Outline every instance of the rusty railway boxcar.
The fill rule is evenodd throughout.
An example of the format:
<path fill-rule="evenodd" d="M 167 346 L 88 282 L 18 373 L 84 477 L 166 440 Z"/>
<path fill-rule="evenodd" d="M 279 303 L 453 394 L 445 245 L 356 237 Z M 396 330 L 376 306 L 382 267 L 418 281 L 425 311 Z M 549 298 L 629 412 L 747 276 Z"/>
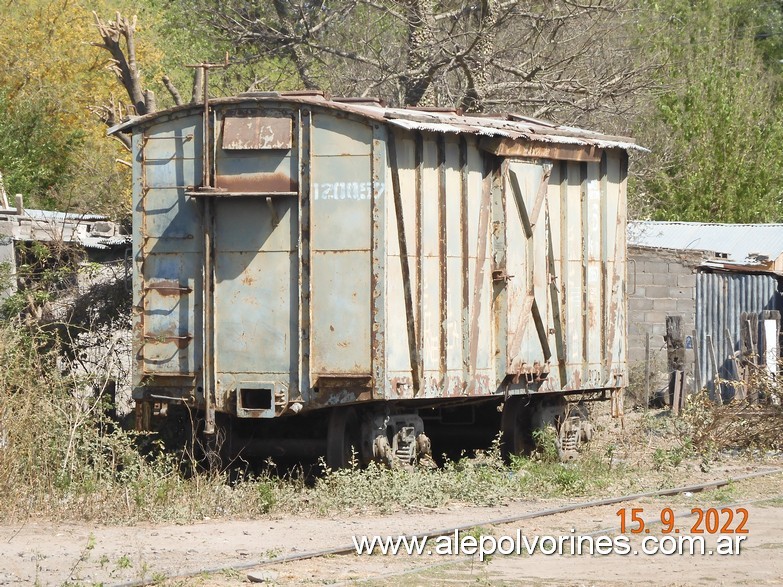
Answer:
<path fill-rule="evenodd" d="M 626 381 L 625 338 L 626 195 L 627 157 L 632 141 L 516 116 L 463 115 L 455 111 L 391 108 L 372 100 L 328 98 L 318 93 L 252 93 L 172 109 L 128 120 L 111 131 L 133 133 L 134 389 L 139 426 L 183 408 L 199 415 L 208 439 L 233 429 L 226 443 L 250 452 L 281 454 L 321 450 L 333 466 L 344 464 L 353 446 L 361 458 L 410 459 L 428 447 L 424 421 L 439 425 L 438 414 L 453 406 L 495 412 L 508 450 L 521 450 L 533 425 L 549 421 L 559 427 L 561 444 L 571 447 L 585 431 L 566 423 L 564 398 L 617 398 Z M 457 428 L 459 437 L 480 423 L 466 415 Z"/>

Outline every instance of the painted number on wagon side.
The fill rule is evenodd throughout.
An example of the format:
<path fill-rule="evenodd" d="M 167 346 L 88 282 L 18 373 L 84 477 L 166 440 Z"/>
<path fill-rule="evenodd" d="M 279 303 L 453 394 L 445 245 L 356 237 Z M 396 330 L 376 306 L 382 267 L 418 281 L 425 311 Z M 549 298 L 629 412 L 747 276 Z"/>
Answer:
<path fill-rule="evenodd" d="M 385 189 L 385 183 L 380 181 L 368 182 L 344 182 L 322 183 L 313 183 L 313 200 L 370 200 L 374 189 L 378 198 L 382 197 Z"/>

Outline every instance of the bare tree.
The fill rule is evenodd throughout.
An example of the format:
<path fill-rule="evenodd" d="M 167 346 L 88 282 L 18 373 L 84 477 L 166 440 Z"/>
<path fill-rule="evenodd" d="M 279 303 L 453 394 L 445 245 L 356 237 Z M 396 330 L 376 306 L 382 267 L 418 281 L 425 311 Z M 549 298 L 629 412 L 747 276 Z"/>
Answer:
<path fill-rule="evenodd" d="M 93 109 L 94 113 L 108 126 L 112 126 L 127 114 L 142 115 L 157 111 L 157 104 L 154 92 L 145 88 L 137 64 L 135 35 L 137 19 L 135 15 L 129 18 L 117 12 L 114 20 L 105 21 L 93 12 L 97 28 L 102 42 L 92 44 L 107 51 L 111 57 L 108 67 L 114 73 L 126 92 L 130 102 L 125 108 L 112 97 L 110 103 Z M 196 69 L 192 93 L 192 102 L 196 103 L 201 100 L 203 79 L 201 70 Z M 161 81 L 171 95 L 176 105 L 182 104 L 183 100 L 180 93 L 168 76 L 163 76 Z M 130 137 L 120 134 L 113 135 L 130 151 Z"/>
<path fill-rule="evenodd" d="M 95 45 L 106 49 L 110 54 L 112 59 L 110 67 L 126 90 L 136 113 L 142 115 L 154 110 L 149 103 L 150 97 L 154 101 L 150 93 L 143 89 L 137 65 L 135 40 L 136 16 L 131 18 L 123 17 L 120 12 L 116 12 L 116 21 L 104 21 L 93 11 L 98 30 L 103 42 Z"/>
<path fill-rule="evenodd" d="M 254 57 L 285 67 L 292 64 L 304 88 L 318 88 L 344 95 L 378 95 L 398 105 L 459 107 L 469 111 L 516 108 L 537 116 L 552 116 L 573 122 L 601 109 L 616 112 L 645 83 L 650 66 L 633 66 L 625 26 L 632 13 L 625 0 L 330 0 L 273 0 L 267 3 L 250 0 L 179 0 L 197 19 L 208 24 L 222 40 L 229 40 L 244 59 Z"/>

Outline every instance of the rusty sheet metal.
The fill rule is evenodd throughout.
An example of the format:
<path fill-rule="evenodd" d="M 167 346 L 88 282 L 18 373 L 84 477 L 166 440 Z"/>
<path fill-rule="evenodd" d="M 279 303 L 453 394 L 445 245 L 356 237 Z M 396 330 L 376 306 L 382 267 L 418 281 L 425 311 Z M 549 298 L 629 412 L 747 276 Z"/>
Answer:
<path fill-rule="evenodd" d="M 508 164 L 522 178 L 517 187 L 522 193 L 515 197 L 510 182 L 506 184 L 506 218 L 487 215 L 482 226 L 481 211 L 491 209 L 485 204 L 466 214 L 469 248 L 485 249 L 484 261 L 476 254 L 469 254 L 469 271 L 461 271 L 458 246 L 447 254 L 449 288 L 443 298 L 446 305 L 446 362 L 449 367 L 464 358 L 468 364 L 464 376 L 447 369 L 448 377 L 442 377 L 434 365 L 443 358 L 432 354 L 422 382 L 425 397 L 440 393 L 450 396 L 484 392 L 493 385 L 500 385 L 504 374 L 515 375 L 513 382 L 543 390 L 600 389 L 619 385 L 625 372 L 623 337 L 615 331 L 624 325 L 620 244 L 624 217 L 617 218 L 624 195 L 624 180 L 619 157 L 601 164 L 561 162 L 554 167 L 520 160 Z M 467 320 L 467 357 L 451 341 L 449 326 L 453 306 L 461 305 L 459 285 L 451 283 L 450 275 L 469 276 L 483 266 L 487 272 L 488 244 L 493 243 L 492 264 L 497 270 L 499 250 L 506 250 L 505 272 L 495 271 L 506 284 L 507 305 L 508 343 L 508 367 L 501 373 L 492 371 L 479 382 L 477 363 L 480 346 L 475 338 L 485 331 L 492 337 L 500 336 L 491 329 L 492 319 Z M 422 345 L 426 365 L 428 348 L 438 348 L 443 331 L 441 321 L 431 321 L 432 314 L 440 315 L 437 304 L 429 309 L 424 298 Z M 427 246 L 435 258 L 431 235 L 423 234 L 422 260 L 424 292 L 438 283 L 439 265 L 428 268 Z M 439 193 L 439 176 L 427 170 L 431 161 L 425 141 L 422 189 L 424 193 Z M 467 304 L 468 316 L 482 315 L 475 278 L 466 280 L 472 295 Z M 401 397 L 408 395 L 409 381 L 401 370 L 389 374 Z M 454 153 L 446 156 L 446 168 L 458 168 Z M 438 217 L 427 220 L 427 202 L 423 202 L 423 218 L 431 227 Z M 446 218 L 460 218 L 458 199 L 453 216 L 446 206 Z M 497 313 L 499 299 L 496 291 L 489 305 Z M 459 192 L 459 186 L 449 184 L 447 193 Z M 504 232 L 507 245 L 498 239 L 498 229 Z M 468 190 L 478 190 L 481 184 L 468 185 Z M 447 244 L 449 231 L 455 222 L 447 221 Z M 487 284 L 486 274 L 477 279 Z"/>
<path fill-rule="evenodd" d="M 584 146 L 567 144 L 554 146 L 550 143 L 538 141 L 519 142 L 508 138 L 501 139 L 495 138 L 482 138 L 481 143 L 482 148 L 499 156 L 510 157 L 541 158 L 578 161 L 600 162 L 602 149 L 593 145 Z"/>
<path fill-rule="evenodd" d="M 199 345 L 192 342 L 196 332 L 200 327 L 200 296 L 193 293 L 198 284 L 196 277 L 200 259 L 194 254 L 166 253 L 157 252 L 154 244 L 147 254 L 144 266 L 145 278 L 139 296 L 139 302 L 143 315 L 143 330 L 140 334 L 140 357 L 143 363 L 143 373 L 174 375 L 195 373 L 202 357 Z"/>
<path fill-rule="evenodd" d="M 297 203 L 295 198 L 277 198 L 268 202 L 262 197 L 241 199 L 216 199 L 214 206 L 215 321 L 216 329 L 215 357 L 218 401 L 237 392 L 239 382 L 268 382 L 277 392 L 297 385 L 298 327 L 298 261 L 296 252 L 297 232 Z M 245 417 L 273 417 L 276 411 L 271 407 L 260 412 L 245 412 Z"/>
<path fill-rule="evenodd" d="M 387 128 L 379 125 L 373 125 L 371 166 L 373 191 L 372 197 L 371 225 L 372 229 L 370 290 L 371 320 L 371 338 L 370 342 L 372 381 L 378 383 L 373 385 L 373 395 L 375 399 L 384 399 L 390 397 L 390 389 L 386 376 L 386 329 L 387 319 L 386 308 L 387 266 L 385 242 L 386 228 L 391 219 L 385 215 L 385 205 L 389 198 L 385 190 L 388 184 L 387 163 Z"/>
<path fill-rule="evenodd" d="M 253 154 L 243 151 L 218 151 L 216 159 L 215 187 L 230 192 L 253 193 L 298 192 L 298 185 L 297 158 L 288 152 L 270 151 Z"/>
<path fill-rule="evenodd" d="M 372 134 L 371 128 L 346 119 L 313 115 L 311 168 L 310 265 L 310 379 L 315 383 L 319 378 L 370 377 L 373 363 L 371 344 L 374 333 L 372 310 L 373 231 L 372 212 L 374 195 L 385 197 L 385 177 L 373 177 Z"/>
<path fill-rule="evenodd" d="M 614 137 L 577 128 L 544 123 L 516 115 L 502 117 L 473 115 L 460 115 L 447 112 L 391 108 L 371 103 L 332 101 L 322 96 L 279 93 L 266 93 L 262 95 L 248 94 L 210 100 L 212 106 L 228 108 L 235 105 L 267 105 L 296 107 L 300 105 L 358 116 L 372 122 L 384 122 L 410 130 L 425 130 L 430 132 L 468 134 L 540 141 L 549 143 L 594 146 L 600 148 L 647 151 L 626 137 Z M 199 106 L 183 105 L 155 113 L 129 119 L 109 129 L 108 134 L 125 131 L 157 121 L 199 111 Z"/>
<path fill-rule="evenodd" d="M 293 122 L 290 116 L 282 113 L 261 113 L 255 110 L 233 111 L 227 112 L 223 120 L 222 139 L 222 149 L 227 150 L 287 150 L 292 148 L 293 140 Z"/>

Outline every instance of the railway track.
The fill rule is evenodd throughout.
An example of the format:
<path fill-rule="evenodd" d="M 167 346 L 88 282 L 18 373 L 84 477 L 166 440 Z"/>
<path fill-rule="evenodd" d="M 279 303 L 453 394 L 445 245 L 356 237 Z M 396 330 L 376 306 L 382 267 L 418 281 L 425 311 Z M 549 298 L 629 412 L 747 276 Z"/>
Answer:
<path fill-rule="evenodd" d="M 478 527 L 498 526 L 560 514 L 583 509 L 612 505 L 646 498 L 676 495 L 688 492 L 693 493 L 720 488 L 735 482 L 783 473 L 783 468 L 775 468 L 762 470 L 740 476 L 696 484 L 662 489 L 576 503 L 503 517 L 480 521 L 475 521 L 457 526 L 407 534 L 408 538 L 427 536 L 431 538 L 452 535 L 456 532 L 462 532 Z M 351 554 L 355 552 L 355 544 L 350 544 L 317 550 L 280 556 L 269 560 L 247 562 L 239 564 L 195 569 L 175 576 L 167 576 L 165 580 L 180 580 L 227 571 L 243 571 L 287 563 L 330 556 Z M 455 563 L 451 561 L 422 566 L 399 573 L 389 574 L 393 576 L 440 567 Z M 158 582 L 151 580 L 138 580 L 116 584 L 112 587 L 142 587 Z M 616 528 L 599 530 L 588 534 L 615 532 Z"/>

